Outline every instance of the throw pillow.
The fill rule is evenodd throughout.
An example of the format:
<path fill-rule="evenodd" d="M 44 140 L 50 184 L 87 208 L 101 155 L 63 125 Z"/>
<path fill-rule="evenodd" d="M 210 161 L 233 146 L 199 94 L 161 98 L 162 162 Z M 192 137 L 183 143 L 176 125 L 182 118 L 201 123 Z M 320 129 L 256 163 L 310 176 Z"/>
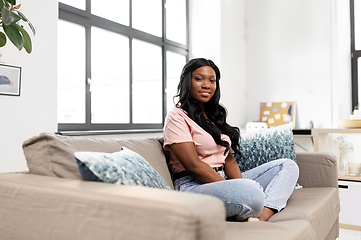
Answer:
<path fill-rule="evenodd" d="M 82 162 L 77 159 L 76 159 L 79 171 L 83 179 L 83 180 L 87 181 L 91 181 L 104 182 L 101 180 L 90 170 L 89 169 L 86 164 Z"/>
<path fill-rule="evenodd" d="M 292 129 L 293 123 L 289 123 L 287 124 L 259 131 L 246 133 L 241 133 L 241 144 L 240 149 L 241 155 L 234 154 L 235 159 L 240 167 L 241 172 L 247 171 L 270 161 L 285 158 L 290 159 L 296 162 L 296 155 L 294 145 L 293 134 Z M 302 187 L 297 183 L 295 189 Z"/>
<path fill-rule="evenodd" d="M 140 155 L 124 147 L 123 147 L 121 151 L 113 153 L 91 152 L 75 152 L 74 155 L 78 163 L 79 169 L 84 180 L 97 181 L 97 179 L 103 182 L 124 185 L 138 185 L 166 189 L 171 189 L 165 181 L 147 161 Z"/>

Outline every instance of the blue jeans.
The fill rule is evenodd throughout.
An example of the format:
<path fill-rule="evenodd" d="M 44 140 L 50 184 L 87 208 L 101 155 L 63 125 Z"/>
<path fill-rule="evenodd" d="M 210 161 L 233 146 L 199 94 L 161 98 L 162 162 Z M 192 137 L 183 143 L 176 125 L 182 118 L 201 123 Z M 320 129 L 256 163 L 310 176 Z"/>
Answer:
<path fill-rule="evenodd" d="M 231 220 L 240 221 L 245 221 L 251 217 L 258 217 L 262 211 L 264 206 L 279 211 L 285 207 L 288 199 L 292 193 L 298 178 L 299 172 L 297 164 L 293 161 L 289 159 L 279 159 L 264 164 L 255 168 L 242 173 L 242 179 L 230 179 L 226 181 L 221 181 L 203 184 L 191 176 L 185 176 L 174 181 L 174 186 L 175 190 L 211 195 L 220 198 L 225 204 L 227 218 Z M 219 174 L 224 177 L 224 171 L 218 171 Z"/>

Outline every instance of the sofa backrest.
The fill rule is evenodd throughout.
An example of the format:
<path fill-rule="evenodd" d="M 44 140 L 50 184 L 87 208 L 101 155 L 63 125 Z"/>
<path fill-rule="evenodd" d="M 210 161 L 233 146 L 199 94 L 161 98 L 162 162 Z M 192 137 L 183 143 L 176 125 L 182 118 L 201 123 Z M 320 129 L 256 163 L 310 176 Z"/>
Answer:
<path fill-rule="evenodd" d="M 24 153 L 30 173 L 40 175 L 50 176 L 71 179 L 82 179 L 78 166 L 74 157 L 74 152 L 79 151 L 105 152 L 110 153 L 119 151 L 123 146 L 139 154 L 151 164 L 154 169 L 158 172 L 173 190 L 173 185 L 167 165 L 166 160 L 161 143 L 155 138 L 149 138 L 122 140 L 84 137 L 74 137 L 55 134 L 42 133 L 38 136 L 31 138 L 23 143 L 23 149 Z"/>

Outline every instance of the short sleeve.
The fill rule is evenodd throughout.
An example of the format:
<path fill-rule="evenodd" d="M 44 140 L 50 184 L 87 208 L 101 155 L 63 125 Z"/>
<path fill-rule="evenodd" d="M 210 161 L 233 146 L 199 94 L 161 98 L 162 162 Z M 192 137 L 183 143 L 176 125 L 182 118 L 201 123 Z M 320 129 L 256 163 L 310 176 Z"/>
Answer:
<path fill-rule="evenodd" d="M 172 111 L 167 117 L 165 125 L 163 130 L 164 140 L 164 148 L 165 150 L 169 150 L 169 145 L 176 143 L 189 142 L 193 142 L 193 140 L 189 126 L 187 122 L 182 115 L 178 112 L 179 110 L 177 111 Z"/>

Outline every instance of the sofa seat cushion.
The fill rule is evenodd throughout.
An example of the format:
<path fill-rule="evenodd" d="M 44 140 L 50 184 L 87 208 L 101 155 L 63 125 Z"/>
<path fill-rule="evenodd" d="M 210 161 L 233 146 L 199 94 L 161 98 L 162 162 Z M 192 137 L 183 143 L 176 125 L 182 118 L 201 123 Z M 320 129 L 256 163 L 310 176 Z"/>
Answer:
<path fill-rule="evenodd" d="M 231 240 L 237 239 L 238 240 L 257 240 L 261 239 L 274 240 L 296 240 L 303 239 L 312 240 L 316 240 L 313 232 L 309 222 L 304 220 L 291 220 L 293 221 L 279 222 L 275 223 L 267 222 L 227 222 L 226 239 Z"/>
<path fill-rule="evenodd" d="M 285 239 L 290 240 L 302 239 L 313 240 L 326 239 L 331 229 L 338 217 L 340 208 L 339 203 L 338 190 L 335 188 L 328 187 L 324 188 L 304 188 L 294 191 L 288 201 L 287 206 L 285 209 L 271 217 L 268 222 L 246 222 L 242 223 L 232 222 L 227 222 L 227 229 L 226 233 L 229 240 L 235 239 L 256 240 L 260 239 L 279 240 Z"/>
<path fill-rule="evenodd" d="M 123 140 L 85 137 L 73 137 L 54 134 L 43 133 L 38 136 L 31 138 L 23 143 L 23 149 L 30 173 L 35 174 L 56 177 L 71 179 L 82 179 L 76 160 L 73 152 L 84 151 L 102 152 L 109 153 L 118 152 L 123 146 L 141 155 L 161 176 L 172 189 L 173 185 L 163 152 L 162 147 L 156 138 L 148 138 Z"/>
<path fill-rule="evenodd" d="M 287 207 L 279 213 L 276 214 L 269 219 L 269 222 L 274 223 L 296 220 L 304 220 L 309 222 L 316 237 L 316 239 L 325 239 L 335 222 L 338 218 L 340 209 L 338 191 L 336 188 L 326 187 L 324 188 L 305 188 L 294 191 L 287 203 Z"/>

